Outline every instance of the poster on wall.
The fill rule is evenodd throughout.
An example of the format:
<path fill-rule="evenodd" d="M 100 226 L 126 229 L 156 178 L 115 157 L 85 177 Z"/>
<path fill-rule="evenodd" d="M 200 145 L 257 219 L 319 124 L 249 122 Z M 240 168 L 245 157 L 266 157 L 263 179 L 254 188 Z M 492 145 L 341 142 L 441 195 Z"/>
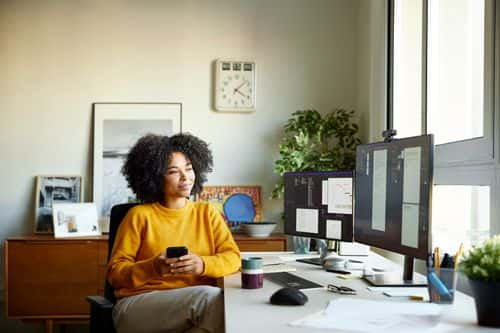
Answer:
<path fill-rule="evenodd" d="M 112 206 L 117 204 L 137 201 L 122 174 L 121 169 L 129 150 L 139 138 L 147 134 L 170 135 L 181 132 L 181 123 L 182 105 L 178 103 L 94 103 L 94 149 L 93 178 L 93 200 L 96 204 L 101 232 L 109 232 L 109 217 Z"/>
<path fill-rule="evenodd" d="M 260 222 L 262 214 L 261 199 L 261 187 L 256 185 L 237 185 L 206 185 L 201 192 L 194 198 L 197 201 L 211 202 L 220 213 L 232 231 L 240 231 L 240 223 L 251 222 Z"/>

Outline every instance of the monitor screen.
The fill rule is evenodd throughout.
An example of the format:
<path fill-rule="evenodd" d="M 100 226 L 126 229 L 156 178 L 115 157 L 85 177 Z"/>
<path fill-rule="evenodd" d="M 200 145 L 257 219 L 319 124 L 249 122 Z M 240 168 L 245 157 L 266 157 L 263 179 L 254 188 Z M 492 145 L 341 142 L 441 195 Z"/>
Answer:
<path fill-rule="evenodd" d="M 284 174 L 284 195 L 285 233 L 289 235 L 335 240 L 340 240 L 352 242 L 353 236 L 353 207 L 352 203 L 353 197 L 353 171 L 311 171 L 309 172 L 288 172 Z"/>
<path fill-rule="evenodd" d="M 431 203 L 431 197 L 433 182 L 433 135 L 428 135 L 419 136 L 357 146 L 356 153 L 356 166 L 354 239 L 358 242 L 395 252 L 411 257 L 425 259 L 430 251 Z"/>

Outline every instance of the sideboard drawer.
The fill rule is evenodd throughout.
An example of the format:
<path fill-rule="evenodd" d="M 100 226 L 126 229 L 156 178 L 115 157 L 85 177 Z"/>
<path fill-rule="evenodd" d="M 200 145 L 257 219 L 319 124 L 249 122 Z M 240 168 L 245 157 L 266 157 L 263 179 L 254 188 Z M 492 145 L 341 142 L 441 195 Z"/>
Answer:
<path fill-rule="evenodd" d="M 233 235 L 233 236 L 241 252 L 255 252 L 278 251 L 287 251 L 287 241 L 286 236 L 280 234 L 272 235 L 268 237 L 260 238 L 251 237 L 244 235 L 238 234 Z"/>
<path fill-rule="evenodd" d="M 102 288 L 103 280 L 98 271 L 98 242 L 93 240 L 6 240 L 5 245 L 5 275 L 7 316 L 11 318 L 31 318 L 52 316 L 87 315 L 89 310 L 84 297 L 95 294 Z"/>

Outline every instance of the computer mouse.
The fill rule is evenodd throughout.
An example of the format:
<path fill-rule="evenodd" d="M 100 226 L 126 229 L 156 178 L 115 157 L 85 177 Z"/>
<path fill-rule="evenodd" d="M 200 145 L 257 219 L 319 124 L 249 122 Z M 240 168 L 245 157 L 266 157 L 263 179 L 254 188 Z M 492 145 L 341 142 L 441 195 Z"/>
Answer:
<path fill-rule="evenodd" d="M 308 297 L 304 293 L 297 289 L 288 287 L 284 287 L 276 291 L 270 298 L 270 303 L 276 305 L 304 305 L 308 301 Z"/>

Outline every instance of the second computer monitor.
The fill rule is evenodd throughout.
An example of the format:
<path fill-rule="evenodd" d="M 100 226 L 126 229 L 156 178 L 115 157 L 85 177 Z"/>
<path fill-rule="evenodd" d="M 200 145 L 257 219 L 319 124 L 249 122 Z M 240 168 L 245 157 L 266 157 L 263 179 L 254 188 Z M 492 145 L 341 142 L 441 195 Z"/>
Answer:
<path fill-rule="evenodd" d="M 285 233 L 289 235 L 335 240 L 340 240 L 352 242 L 353 236 L 353 171 L 309 171 L 307 172 L 287 172 L 284 176 L 285 188 L 284 195 Z"/>
<path fill-rule="evenodd" d="M 419 136 L 357 146 L 356 155 L 355 218 L 355 241 L 395 252 L 405 256 L 404 276 L 397 282 L 390 282 L 381 281 L 379 285 L 410 285 L 421 284 L 425 285 L 425 281 L 415 283 L 413 273 L 413 258 L 426 259 L 430 250 L 431 203 L 433 180 L 433 155 L 434 147 L 432 134 Z"/>

